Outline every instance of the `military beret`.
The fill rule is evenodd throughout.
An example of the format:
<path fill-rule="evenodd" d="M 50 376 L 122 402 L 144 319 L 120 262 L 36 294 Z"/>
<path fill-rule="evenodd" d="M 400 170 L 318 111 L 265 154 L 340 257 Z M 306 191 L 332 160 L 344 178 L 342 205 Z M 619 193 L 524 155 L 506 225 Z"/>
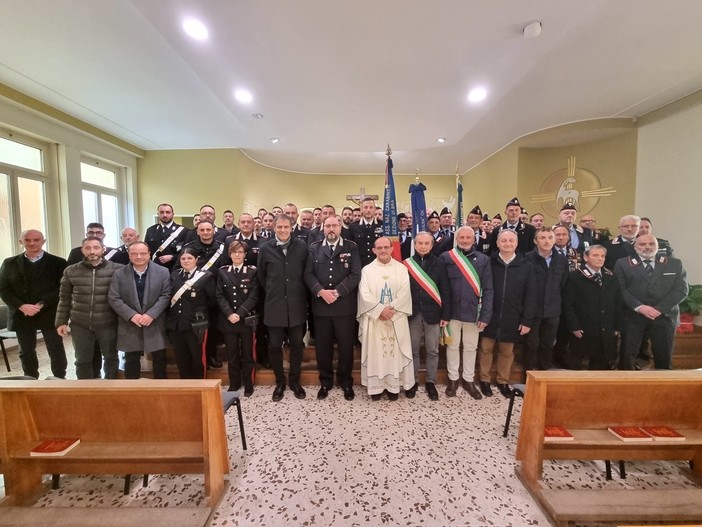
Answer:
<path fill-rule="evenodd" d="M 569 203 L 564 204 L 560 210 L 562 211 L 567 210 L 577 210 L 576 208 L 572 203 L 568 202 Z"/>
<path fill-rule="evenodd" d="M 502 218 L 500 214 L 499 213 L 497 214 L 492 218 L 495 219 L 502 220 Z"/>
<path fill-rule="evenodd" d="M 517 197 L 513 197 L 507 204 L 506 207 L 513 206 L 519 206 L 521 209 L 521 205 Z"/>
<path fill-rule="evenodd" d="M 469 214 L 473 214 L 482 215 L 483 214 L 479 205 L 476 205 L 469 213 Z"/>
<path fill-rule="evenodd" d="M 435 211 L 434 211 L 429 214 L 427 219 L 429 220 L 432 219 L 439 219 L 439 216 L 437 212 Z"/>
<path fill-rule="evenodd" d="M 490 221 L 489 215 L 486 212 L 484 215 L 483 213 L 482 221 Z"/>
<path fill-rule="evenodd" d="M 402 219 L 406 219 L 407 217 L 405 213 L 401 213 L 397 215 L 397 219 L 398 221 Z"/>
<path fill-rule="evenodd" d="M 451 211 L 446 207 L 444 207 L 439 214 L 443 216 L 444 215 L 451 214 Z"/>

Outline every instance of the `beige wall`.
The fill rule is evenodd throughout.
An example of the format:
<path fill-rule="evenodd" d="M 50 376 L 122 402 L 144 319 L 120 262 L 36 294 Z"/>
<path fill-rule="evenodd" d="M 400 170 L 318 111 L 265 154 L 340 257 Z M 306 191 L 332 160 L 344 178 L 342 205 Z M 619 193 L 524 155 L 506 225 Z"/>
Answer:
<path fill-rule="evenodd" d="M 237 215 L 243 212 L 256 212 L 260 207 L 268 208 L 294 201 L 300 208 L 320 206 L 326 203 L 334 205 L 339 213 L 344 205 L 354 206 L 344 198 L 349 194 L 356 195 L 363 186 L 366 194 L 377 194 L 382 201 L 384 190 L 384 164 L 378 167 L 377 175 L 327 175 L 292 173 L 263 166 L 251 160 L 237 149 L 148 151 L 138 164 L 139 178 L 140 229 L 144 230 L 152 223 L 156 205 L 162 202 L 171 202 L 177 214 L 186 215 L 196 212 L 203 203 L 212 204 L 217 211 L 219 223 L 223 210 L 232 209 Z M 455 175 L 429 175 L 420 177 L 427 189 L 426 196 L 428 208 L 440 209 L 453 198 L 455 204 Z M 416 179 L 409 175 L 395 175 L 395 182 L 398 210 L 410 210 L 408 188 Z M 401 161 L 394 159 L 396 171 Z"/>
<path fill-rule="evenodd" d="M 553 173 L 563 171 L 554 179 L 560 181 L 566 175 L 569 157 L 574 156 L 576 170 L 584 169 L 594 174 L 599 181 L 599 185 L 593 185 L 593 190 L 598 187 L 605 189 L 612 187 L 613 192 L 608 196 L 603 196 L 598 199 L 580 197 L 579 216 L 589 213 L 595 216 L 599 228 L 608 227 L 616 234 L 619 217 L 634 211 L 636 166 L 637 136 L 636 130 L 631 130 L 605 140 L 554 148 L 520 148 L 518 156 L 518 194 L 523 205 L 531 215 L 539 211 L 544 214 L 549 222 L 556 223 L 558 208 L 554 199 L 545 203 L 536 203 L 536 196 L 555 192 L 557 187 L 542 187 Z M 582 191 L 583 187 L 579 185 L 578 190 Z"/>
<path fill-rule="evenodd" d="M 463 177 L 464 195 L 464 206 L 467 214 L 475 205 L 480 205 L 483 212 L 492 217 L 499 212 L 504 219 L 504 211 L 506 203 L 518 194 L 518 160 L 517 156 L 518 150 L 517 143 L 512 143 L 467 172 Z"/>
<path fill-rule="evenodd" d="M 702 93 L 698 93 L 653 113 L 640 121 L 636 187 L 636 203 L 635 210 L 637 214 L 651 217 L 654 223 L 654 235 L 670 240 L 675 252 L 675 256 L 681 259 L 688 272 L 689 284 L 702 284 L 702 262 L 697 254 L 702 238 L 699 226 L 699 213 L 702 194 L 702 149 L 700 145 L 702 137 Z"/>

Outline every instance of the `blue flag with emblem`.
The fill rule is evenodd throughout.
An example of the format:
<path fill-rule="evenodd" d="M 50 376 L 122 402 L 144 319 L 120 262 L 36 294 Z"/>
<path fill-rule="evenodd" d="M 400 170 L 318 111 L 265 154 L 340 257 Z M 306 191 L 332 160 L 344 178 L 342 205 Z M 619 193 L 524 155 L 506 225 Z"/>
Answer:
<path fill-rule="evenodd" d="M 418 232 L 427 231 L 427 223 L 426 204 L 424 192 L 427 190 L 424 184 L 418 182 L 410 185 L 409 190 L 411 202 L 412 218 L 412 232 L 414 237 Z"/>

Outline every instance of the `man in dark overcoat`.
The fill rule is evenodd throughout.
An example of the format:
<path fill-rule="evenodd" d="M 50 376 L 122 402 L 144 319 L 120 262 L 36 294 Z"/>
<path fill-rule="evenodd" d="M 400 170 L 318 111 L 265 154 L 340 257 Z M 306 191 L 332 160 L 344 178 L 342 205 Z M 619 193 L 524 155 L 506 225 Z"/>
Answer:
<path fill-rule="evenodd" d="M 282 343 L 287 329 L 290 346 L 290 356 L 289 385 L 295 396 L 300 399 L 305 398 L 306 394 L 300 383 L 300 371 L 304 346 L 303 340 L 307 315 L 307 290 L 303 279 L 308 253 L 307 245 L 301 239 L 292 237 L 292 219 L 280 213 L 274 221 L 274 237 L 261 245 L 258 258 L 258 280 L 265 294 L 264 323 L 268 327 L 269 343 L 269 359 L 276 378 L 276 387 L 273 394 L 273 401 L 280 401 L 283 397 L 286 386 L 283 365 Z"/>

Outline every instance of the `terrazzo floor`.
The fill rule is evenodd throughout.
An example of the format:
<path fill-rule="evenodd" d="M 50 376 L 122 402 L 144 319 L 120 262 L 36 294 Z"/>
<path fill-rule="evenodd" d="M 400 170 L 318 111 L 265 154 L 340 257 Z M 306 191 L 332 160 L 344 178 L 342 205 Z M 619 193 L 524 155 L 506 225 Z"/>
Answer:
<path fill-rule="evenodd" d="M 257 387 L 253 396 L 242 401 L 249 451 L 242 451 L 235 410 L 226 415 L 231 467 L 228 486 L 207 525 L 214 526 L 451 526 L 549 526 L 548 520 L 516 477 L 514 455 L 521 403 L 516 403 L 512 429 L 506 439 L 501 436 L 508 403 L 498 392 L 493 398 L 474 401 L 462 390 L 456 398 L 441 396 L 438 402 L 430 401 L 421 387 L 415 399 L 373 401 L 356 386 L 356 400 L 346 402 L 340 389 L 333 390 L 325 401 L 316 400 L 317 386 L 307 386 L 307 400 L 296 400 L 289 390 L 280 404 L 271 402 L 273 386 Z M 142 507 L 205 506 L 201 476 L 151 475 L 148 487 L 142 487 L 140 476 L 134 478 L 130 495 L 122 496 L 123 477 L 62 476 L 60 489 L 47 492 L 35 506 L 116 507 Z M 614 480 L 606 481 L 603 462 L 546 462 L 544 468 L 544 484 L 552 488 L 679 488 L 695 486 L 686 478 L 687 464 L 680 462 L 627 463 L 627 479 L 619 479 L 613 462 Z M 15 353 L 12 370 L 20 369 Z M 41 376 L 50 374 L 43 363 Z"/>

